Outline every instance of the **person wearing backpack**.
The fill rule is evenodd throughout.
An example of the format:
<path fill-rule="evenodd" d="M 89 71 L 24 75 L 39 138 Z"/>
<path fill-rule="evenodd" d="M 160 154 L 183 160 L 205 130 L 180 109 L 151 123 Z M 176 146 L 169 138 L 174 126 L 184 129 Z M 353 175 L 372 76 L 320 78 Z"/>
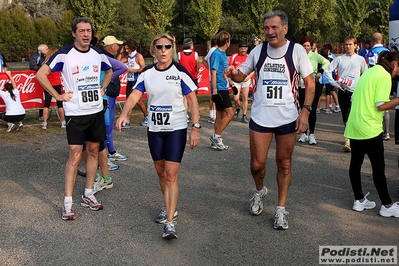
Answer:
<path fill-rule="evenodd" d="M 305 49 L 300 45 L 290 41 L 285 38 L 288 31 L 288 17 L 283 11 L 276 10 L 266 13 L 263 17 L 265 34 L 268 41 L 256 46 L 251 52 L 247 60 L 237 69 L 232 66 L 227 67 L 225 74 L 235 82 L 242 82 L 254 70 L 256 77 L 256 86 L 251 111 L 251 118 L 249 123 L 250 135 L 251 173 L 256 186 L 253 196 L 250 201 L 250 213 L 254 215 L 260 215 L 263 210 L 263 200 L 267 193 L 267 188 L 263 185 L 266 172 L 265 167 L 271 142 L 274 134 L 276 141 L 276 155 L 278 195 L 278 202 L 274 214 L 274 221 L 273 228 L 279 230 L 288 229 L 287 212 L 285 208 L 290 184 L 292 177 L 291 164 L 293 151 L 296 140 L 296 135 L 305 132 L 308 127 L 308 120 L 315 91 L 315 82 L 312 74 L 313 70 Z M 299 76 L 302 76 L 305 84 L 305 91 L 304 104 L 301 111 L 299 107 L 298 94 Z"/>

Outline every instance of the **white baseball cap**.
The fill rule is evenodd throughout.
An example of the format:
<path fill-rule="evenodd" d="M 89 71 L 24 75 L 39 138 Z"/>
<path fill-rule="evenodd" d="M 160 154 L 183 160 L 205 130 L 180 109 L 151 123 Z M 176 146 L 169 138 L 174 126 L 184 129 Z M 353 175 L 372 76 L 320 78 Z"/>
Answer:
<path fill-rule="evenodd" d="M 117 40 L 116 37 L 112 36 L 106 36 L 103 40 L 103 46 L 106 46 L 111 45 L 116 43 L 117 44 L 123 44 L 123 41 Z"/>

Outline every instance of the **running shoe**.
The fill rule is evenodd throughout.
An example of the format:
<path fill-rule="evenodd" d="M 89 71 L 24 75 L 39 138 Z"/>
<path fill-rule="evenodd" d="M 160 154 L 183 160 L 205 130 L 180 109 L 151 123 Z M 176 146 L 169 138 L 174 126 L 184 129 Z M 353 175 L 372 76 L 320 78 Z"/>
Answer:
<path fill-rule="evenodd" d="M 362 202 L 359 200 L 355 200 L 353 205 L 352 209 L 359 212 L 363 211 L 365 209 L 371 209 L 375 208 L 376 204 L 374 201 L 369 201 L 367 198 L 367 197 L 370 193 L 368 192 L 364 197 L 363 201 Z"/>
<path fill-rule="evenodd" d="M 97 211 L 103 209 L 103 207 L 101 203 L 99 203 L 94 195 L 94 194 L 92 195 L 87 197 L 84 195 L 82 195 L 81 201 L 80 205 L 83 207 L 87 207 L 93 210 Z"/>
<path fill-rule="evenodd" d="M 66 128 L 66 123 L 67 122 L 63 121 L 61 123 L 61 128 Z"/>
<path fill-rule="evenodd" d="M 234 113 L 234 117 L 233 117 L 235 121 L 237 121 L 239 116 L 240 111 L 239 107 L 238 109 L 236 109 Z"/>
<path fill-rule="evenodd" d="M 215 150 L 219 150 L 217 146 L 215 146 L 212 142 L 210 148 L 214 149 Z M 230 147 L 227 145 L 223 145 L 225 146 L 225 150 L 226 150 Z"/>
<path fill-rule="evenodd" d="M 95 194 L 100 191 L 104 189 L 104 180 L 102 176 L 100 174 L 96 173 L 96 175 L 93 188 L 93 194 Z"/>
<path fill-rule="evenodd" d="M 346 139 L 343 149 L 345 152 L 350 152 L 351 151 L 350 144 L 350 140 L 348 139 Z"/>
<path fill-rule="evenodd" d="M 337 113 L 341 112 L 341 108 L 338 106 L 339 107 L 334 107 L 336 108 L 332 111 L 336 113 Z"/>
<path fill-rule="evenodd" d="M 242 123 L 249 123 L 249 119 L 245 116 L 243 116 L 241 120 Z"/>
<path fill-rule="evenodd" d="M 128 158 L 128 156 L 119 154 L 120 153 L 116 152 L 115 153 L 111 155 L 112 154 L 108 154 L 108 159 L 111 161 L 126 161 Z"/>
<path fill-rule="evenodd" d="M 125 122 L 125 126 L 124 124 L 121 128 L 128 129 L 126 128 L 130 128 L 130 121 L 129 120 Z"/>
<path fill-rule="evenodd" d="M 391 207 L 387 208 L 383 205 L 382 205 L 380 209 L 379 214 L 384 217 L 389 217 L 393 216 L 399 218 L 399 202 L 394 202 Z"/>
<path fill-rule="evenodd" d="M 250 200 L 250 213 L 254 215 L 260 215 L 263 210 L 263 198 L 265 198 L 267 194 L 268 191 L 266 187 L 264 186 L 261 191 L 257 192 L 255 189 L 253 197 Z"/>
<path fill-rule="evenodd" d="M 309 144 L 312 145 L 316 145 L 317 144 L 316 139 L 314 134 L 310 134 L 309 137 Z"/>
<path fill-rule="evenodd" d="M 222 151 L 223 150 L 227 150 L 228 148 L 228 146 L 223 144 L 223 141 L 221 137 L 219 137 L 215 139 L 214 139 L 212 135 L 210 138 L 211 144 L 211 146 L 215 146 L 216 148 L 217 149 Z"/>
<path fill-rule="evenodd" d="M 308 141 L 308 136 L 304 133 L 303 132 L 300 136 L 300 139 L 299 137 L 298 142 L 300 142 L 304 143 Z"/>
<path fill-rule="evenodd" d="M 44 130 L 47 130 L 47 122 L 43 122 L 42 125 L 42 127 L 40 127 Z"/>
<path fill-rule="evenodd" d="M 276 208 L 274 216 L 274 223 L 273 228 L 279 230 L 284 230 L 288 229 L 288 225 L 287 216 L 289 213 L 286 211 L 280 208 Z"/>
<path fill-rule="evenodd" d="M 214 124 L 215 123 L 215 119 L 210 117 L 207 121 L 209 123 Z"/>
<path fill-rule="evenodd" d="M 110 179 L 108 181 L 104 179 L 103 188 L 104 189 L 112 189 L 114 186 L 113 181 L 111 176 Z"/>
<path fill-rule="evenodd" d="M 390 140 L 390 136 L 389 133 L 385 133 L 384 135 L 383 133 L 383 140 Z"/>
<path fill-rule="evenodd" d="M 72 206 L 72 202 L 71 204 L 70 204 L 65 205 L 64 203 L 62 210 L 62 217 L 60 217 L 64 220 L 73 220 L 75 219 Z"/>
<path fill-rule="evenodd" d="M 14 123 L 8 123 L 8 127 L 6 131 L 7 133 L 8 131 L 8 133 L 12 131 L 16 126 Z"/>
<path fill-rule="evenodd" d="M 23 124 L 22 122 L 19 122 L 19 124 L 17 128 L 17 132 L 18 131 L 22 130 Z"/>
<path fill-rule="evenodd" d="M 166 214 L 167 216 L 166 211 L 166 207 L 164 207 L 166 206 L 162 207 L 160 212 L 156 218 L 155 217 L 155 222 L 161 224 L 165 224 L 167 221 Z M 175 211 L 173 219 L 174 221 L 177 217 L 178 213 L 179 212 Z"/>
<path fill-rule="evenodd" d="M 316 110 L 316 114 L 320 114 L 320 108 L 317 108 Z"/>
<path fill-rule="evenodd" d="M 166 222 L 164 225 L 164 231 L 162 237 L 165 239 L 178 239 L 175 227 L 175 222 L 171 221 L 172 222 Z"/>
<path fill-rule="evenodd" d="M 324 111 L 325 114 L 332 114 L 332 112 L 329 108 L 325 108 Z"/>
<path fill-rule="evenodd" d="M 148 124 L 148 117 L 146 116 L 140 124 L 142 126 L 147 126 Z"/>
<path fill-rule="evenodd" d="M 108 169 L 109 171 L 113 171 L 119 169 L 119 166 L 115 164 L 108 158 L 107 165 L 108 163 Z"/>

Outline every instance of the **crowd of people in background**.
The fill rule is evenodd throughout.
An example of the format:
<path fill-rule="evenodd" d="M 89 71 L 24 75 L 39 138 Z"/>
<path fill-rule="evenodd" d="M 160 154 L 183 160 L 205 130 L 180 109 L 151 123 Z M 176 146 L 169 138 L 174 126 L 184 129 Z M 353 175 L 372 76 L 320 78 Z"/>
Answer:
<path fill-rule="evenodd" d="M 233 119 L 249 125 L 250 168 L 255 187 L 248 211 L 254 215 L 261 215 L 267 193 L 265 165 L 272 140 L 276 141 L 278 199 L 274 214 L 273 227 L 278 230 L 288 230 L 288 213 L 286 206 L 292 175 L 291 169 L 294 146 L 297 141 L 317 145 L 315 132 L 318 114 L 341 113 L 345 137 L 343 151 L 351 153 L 349 175 L 354 195 L 353 211 L 375 208 L 376 203 L 363 194 L 360 173 L 365 153 L 369 157 L 373 170 L 373 180 L 381 200 L 380 216 L 399 217 L 399 205 L 393 202 L 388 193 L 385 172 L 383 140 L 389 140 L 389 110 L 399 106 L 399 99 L 389 99 L 399 74 L 399 54 L 396 47 L 387 48 L 383 43 L 382 33 L 374 33 L 359 50 L 356 36 L 347 36 L 344 40 L 345 54 L 334 56 L 331 44 L 325 44 L 319 49 L 311 36 L 302 36 L 298 42 L 287 40 L 288 18 L 284 12 L 276 10 L 266 13 L 263 18 L 266 41 L 254 36 L 251 43 L 241 41 L 236 52 L 228 58 L 225 51 L 230 47 L 231 35 L 222 30 L 212 38 L 212 47 L 202 62 L 209 70 L 210 83 L 209 114 L 208 122 L 213 124 L 213 133 L 210 137 L 210 148 L 224 152 L 230 147 L 223 142 L 222 133 Z M 113 188 L 114 184 L 109 171 L 120 168 L 114 162 L 127 160 L 129 156 L 120 154 L 114 147 L 113 129 L 120 131 L 131 127 L 132 110 L 137 104 L 143 115 L 141 126 L 147 126 L 148 145 L 158 178 L 164 203 L 154 221 L 164 225 L 162 237 L 166 239 L 177 239 L 176 225 L 178 198 L 178 173 L 188 137 L 190 149 L 196 147 L 200 139 L 200 114 L 197 100 L 199 57 L 192 38 L 183 39 L 183 49 L 176 52 L 176 39 L 167 33 L 156 35 L 149 46 L 155 63 L 148 66 L 132 40 L 122 41 L 109 35 L 97 43 L 90 20 L 77 17 L 72 24 L 73 44 L 57 49 L 41 44 L 29 61 L 29 69 L 37 71 L 36 77 L 44 89 L 44 105 L 39 114 L 42 129 L 47 130 L 51 99 L 55 98 L 61 127 L 66 129 L 69 153 L 65 168 L 65 188 L 61 219 L 74 220 L 72 193 L 78 172 L 87 178 L 80 205 L 96 211 L 104 208 L 94 195 L 101 190 Z M 0 53 L 0 70 L 6 73 L 10 81 L 0 92 L 6 106 L 6 112 L 0 115 L 0 122 L 7 126 L 7 132 L 22 129 L 25 113 L 12 75 Z M 120 92 L 119 76 L 127 71 L 126 102 L 119 117 L 115 122 L 116 98 Z M 399 115 L 398 108 L 395 117 L 395 144 L 399 144 Z M 86 65 L 96 66 L 83 71 L 78 68 L 83 59 Z M 148 95 L 147 106 L 142 99 L 144 92 Z M 326 104 L 321 108 L 323 90 Z M 82 157 L 84 169 L 78 168 Z M 253 97 L 251 108 L 248 99 Z M 320 133 L 317 140 L 324 139 Z"/>

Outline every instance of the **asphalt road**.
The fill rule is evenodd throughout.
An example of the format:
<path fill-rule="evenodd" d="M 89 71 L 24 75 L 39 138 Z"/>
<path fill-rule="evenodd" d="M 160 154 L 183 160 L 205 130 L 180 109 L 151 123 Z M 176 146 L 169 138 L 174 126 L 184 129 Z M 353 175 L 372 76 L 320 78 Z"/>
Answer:
<path fill-rule="evenodd" d="M 136 124 L 120 133 L 115 133 L 115 144 L 119 153 L 129 155 L 129 160 L 120 163 L 120 169 L 112 173 L 115 185 L 114 189 L 99 192 L 96 197 L 104 204 L 104 209 L 96 212 L 77 205 L 84 188 L 84 178 L 78 177 L 74 195 L 75 221 L 65 221 L 60 218 L 63 199 L 63 170 L 68 154 L 65 132 L 35 136 L 23 135 L 17 141 L 1 141 L 0 169 L 0 208 L 1 212 L 0 247 L 0 265 L 319 265 L 319 245 L 399 245 L 398 218 L 384 218 L 378 215 L 380 204 L 371 176 L 371 168 L 367 157 L 362 170 L 364 192 L 371 191 L 369 199 L 377 201 L 377 208 L 359 213 L 352 211 L 353 196 L 348 175 L 350 154 L 342 152 L 343 140 L 343 128 L 340 114 L 320 114 L 316 128 L 317 146 L 297 143 L 294 153 L 293 166 L 293 178 L 287 204 L 289 230 L 277 231 L 272 228 L 273 214 L 277 201 L 275 150 L 274 143 L 269 152 L 265 185 L 269 190 L 263 214 L 252 217 L 248 211 L 254 185 L 249 169 L 248 125 L 232 121 L 223 136 L 225 144 L 231 147 L 226 151 L 215 151 L 209 147 L 209 137 L 212 133 L 212 125 L 207 123 L 205 116 L 201 117 L 201 144 L 193 150 L 186 148 L 179 175 L 178 240 L 166 241 L 161 238 L 163 227 L 153 221 L 163 203 L 156 175 L 147 146 L 146 129 Z M 392 139 L 385 142 L 386 171 L 390 194 L 395 201 L 399 183 L 397 161 L 399 150 Z M 0 139 L 5 136 L 5 127 L 1 126 Z M 391 115 L 392 136 L 394 111 Z M 29 132 L 30 128 L 26 127 L 23 132 Z"/>

